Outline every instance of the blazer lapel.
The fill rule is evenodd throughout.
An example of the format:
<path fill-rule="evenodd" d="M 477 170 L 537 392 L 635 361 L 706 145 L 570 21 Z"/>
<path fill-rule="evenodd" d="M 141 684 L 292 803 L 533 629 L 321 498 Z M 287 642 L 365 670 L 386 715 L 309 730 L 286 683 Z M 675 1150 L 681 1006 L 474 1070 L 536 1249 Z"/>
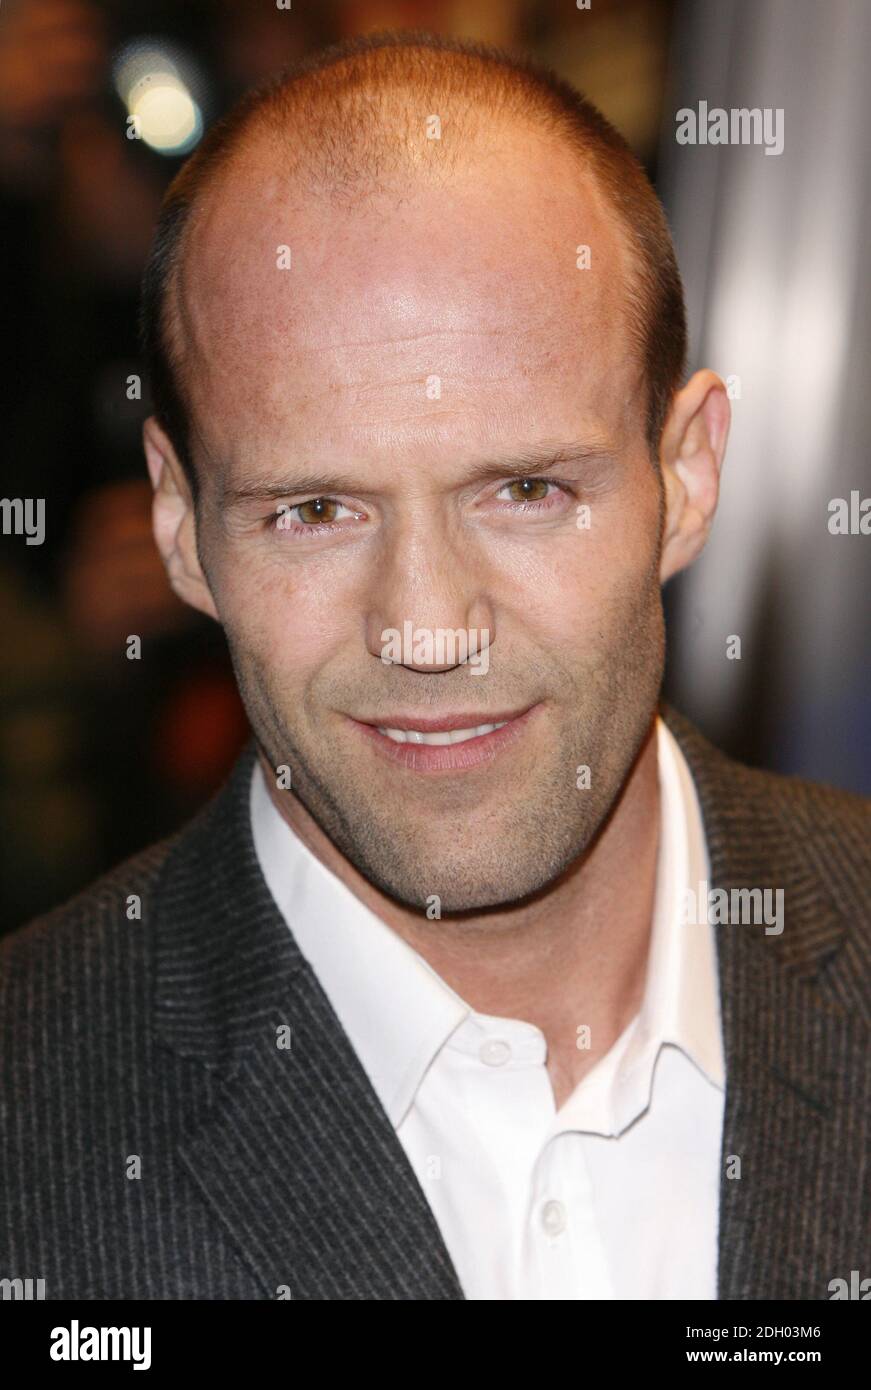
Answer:
<path fill-rule="evenodd" d="M 855 1211 L 856 1176 L 867 1161 L 871 1099 L 868 1031 L 860 1016 L 844 1008 L 832 986 L 825 988 L 848 936 L 846 917 L 827 889 L 825 841 L 797 820 L 795 798 L 778 806 L 772 779 L 725 758 L 671 709 L 664 713 L 688 760 L 699 793 L 710 857 L 712 888 L 783 888 L 783 932 L 766 936 L 764 925 L 721 925 L 716 928 L 726 1079 L 721 1178 L 718 1287 L 719 1299 L 827 1299 L 830 1279 L 849 1276 L 860 1254 L 869 1215 Z"/>
<path fill-rule="evenodd" d="M 255 750 L 249 746 L 224 789 L 176 844 L 163 871 L 159 900 L 156 1018 L 161 1040 L 210 1071 L 218 1099 L 207 1120 L 180 1143 L 180 1158 L 201 1196 L 269 1298 L 286 1288 L 293 1299 L 463 1299 L 463 1293 L 434 1217 L 399 1140 L 327 998 L 274 904 L 262 877 L 250 833 L 248 794 Z"/>

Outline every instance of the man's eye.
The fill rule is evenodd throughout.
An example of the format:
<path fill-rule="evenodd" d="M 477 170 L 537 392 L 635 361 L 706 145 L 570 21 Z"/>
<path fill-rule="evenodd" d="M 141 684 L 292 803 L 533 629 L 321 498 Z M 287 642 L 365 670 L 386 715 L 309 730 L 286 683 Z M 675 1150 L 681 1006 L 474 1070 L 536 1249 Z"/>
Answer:
<path fill-rule="evenodd" d="M 339 519 L 342 513 L 349 516 L 356 514 L 332 497 L 318 497 L 293 506 L 282 505 L 276 523 L 276 529 L 294 529 L 298 526 L 314 529 L 331 524 Z"/>
<path fill-rule="evenodd" d="M 540 478 L 520 478 L 506 484 L 500 490 L 500 494 L 507 489 L 510 495 L 508 500 L 518 503 L 533 503 L 548 500 L 548 488 L 558 486 L 549 480 Z"/>

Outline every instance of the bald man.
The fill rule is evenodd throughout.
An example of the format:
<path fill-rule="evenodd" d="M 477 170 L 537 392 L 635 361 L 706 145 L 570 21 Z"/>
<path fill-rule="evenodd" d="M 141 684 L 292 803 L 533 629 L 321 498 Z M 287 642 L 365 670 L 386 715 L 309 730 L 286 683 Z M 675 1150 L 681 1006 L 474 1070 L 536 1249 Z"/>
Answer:
<path fill-rule="evenodd" d="M 664 646 L 661 585 L 699 555 L 713 520 L 730 416 L 724 382 L 705 369 L 684 380 L 686 337 L 681 286 L 664 216 L 639 164 L 601 114 L 551 74 L 478 45 L 387 33 L 329 50 L 254 93 L 213 129 L 169 189 L 145 280 L 143 322 L 155 410 L 143 429 L 157 544 L 178 597 L 223 625 L 254 736 L 227 784 L 189 828 L 121 866 L 71 903 L 9 938 L 3 952 L 5 1273 L 45 1278 L 48 1299 L 822 1299 L 868 1255 L 868 806 L 844 793 L 750 770 L 723 757 L 660 699 Z"/>

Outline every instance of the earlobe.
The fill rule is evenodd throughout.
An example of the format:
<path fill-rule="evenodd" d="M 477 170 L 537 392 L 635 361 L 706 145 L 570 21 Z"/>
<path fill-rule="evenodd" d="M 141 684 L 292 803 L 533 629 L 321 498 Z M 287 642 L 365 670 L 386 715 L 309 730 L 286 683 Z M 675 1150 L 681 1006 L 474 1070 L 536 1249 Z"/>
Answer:
<path fill-rule="evenodd" d="M 217 610 L 199 560 L 196 541 L 196 519 L 194 505 L 187 479 L 170 440 L 154 417 L 149 417 L 143 425 L 143 445 L 154 494 L 152 506 L 152 525 L 155 542 L 163 560 L 172 589 L 188 605 L 219 621 Z"/>
<path fill-rule="evenodd" d="M 693 562 L 704 546 L 715 515 L 719 490 L 719 477 L 725 451 L 730 419 L 730 408 L 724 383 L 713 371 L 705 370 L 696 373 L 675 397 L 663 433 L 660 455 L 665 491 L 665 519 L 660 577 L 662 583 Z"/>

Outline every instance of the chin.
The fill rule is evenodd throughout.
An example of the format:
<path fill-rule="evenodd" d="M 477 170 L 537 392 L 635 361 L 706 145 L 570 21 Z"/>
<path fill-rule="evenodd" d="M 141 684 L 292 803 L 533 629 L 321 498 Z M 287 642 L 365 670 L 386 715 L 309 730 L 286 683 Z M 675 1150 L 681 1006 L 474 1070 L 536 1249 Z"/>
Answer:
<path fill-rule="evenodd" d="M 447 865 L 443 862 L 428 868 L 417 865 L 406 875 L 391 874 L 386 878 L 369 867 L 358 865 L 374 885 L 403 905 L 426 914 L 434 921 L 441 917 L 493 911 L 518 905 L 545 889 L 560 875 L 566 865 L 544 866 L 539 859 L 524 872 L 516 864 L 510 876 L 495 869 L 492 863 L 459 865 L 453 858 Z"/>

